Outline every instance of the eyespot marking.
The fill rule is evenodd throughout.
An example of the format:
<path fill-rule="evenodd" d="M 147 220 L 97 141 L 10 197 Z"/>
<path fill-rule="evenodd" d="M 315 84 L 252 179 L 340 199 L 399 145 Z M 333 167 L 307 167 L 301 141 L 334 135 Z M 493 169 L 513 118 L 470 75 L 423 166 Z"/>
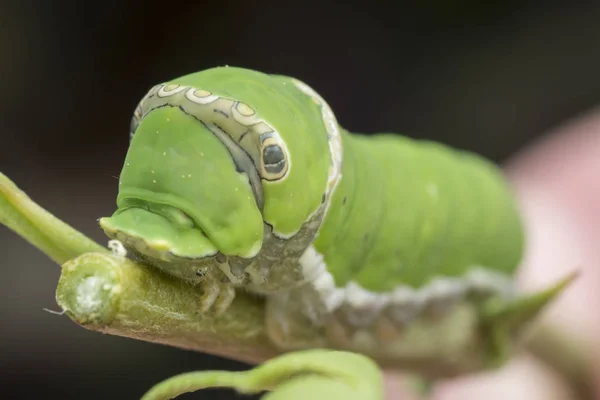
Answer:
<path fill-rule="evenodd" d="M 280 164 L 285 161 L 282 149 L 279 145 L 272 144 L 267 146 L 263 148 L 263 158 L 266 165 L 275 165 Z"/>
<path fill-rule="evenodd" d="M 256 124 L 261 122 L 261 121 L 256 114 L 256 111 L 245 103 L 236 101 L 234 105 L 231 108 L 231 113 L 234 119 L 239 123 L 245 126 L 252 126 Z"/>
<path fill-rule="evenodd" d="M 206 90 L 200 89 L 191 88 L 186 91 L 185 95 L 188 100 L 194 103 L 203 105 L 211 103 L 219 99 L 219 96 L 215 95 L 210 92 Z"/>
<path fill-rule="evenodd" d="M 236 107 L 237 111 L 243 116 L 247 116 L 245 117 L 251 116 L 255 114 L 255 110 L 250 107 L 246 104 L 241 102 L 239 102 Z"/>
<path fill-rule="evenodd" d="M 180 92 L 186 88 L 186 87 L 175 84 L 169 84 L 171 85 L 164 86 L 159 89 L 157 93 L 158 97 L 166 97 L 174 95 Z"/>
<path fill-rule="evenodd" d="M 204 98 L 210 96 L 212 93 L 208 91 L 201 89 L 197 89 L 193 92 L 196 97 Z"/>
<path fill-rule="evenodd" d="M 282 179 L 285 175 L 288 169 L 287 155 L 278 138 L 272 131 L 261 136 L 261 154 L 262 158 L 261 163 L 261 175 L 264 179 L 272 181 Z"/>

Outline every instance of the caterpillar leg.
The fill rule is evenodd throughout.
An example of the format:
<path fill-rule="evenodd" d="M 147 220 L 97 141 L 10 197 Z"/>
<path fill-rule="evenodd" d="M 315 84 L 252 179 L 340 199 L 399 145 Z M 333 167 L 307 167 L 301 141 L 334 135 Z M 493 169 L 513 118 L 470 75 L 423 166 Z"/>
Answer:
<path fill-rule="evenodd" d="M 329 299 L 321 297 L 311 286 L 307 285 L 291 291 L 269 296 L 267 300 L 266 326 L 268 335 L 275 345 L 285 351 L 307 348 L 321 347 L 336 348 L 374 354 L 385 351 L 386 347 L 396 342 L 404 332 L 404 324 L 393 320 L 385 312 L 385 308 L 381 307 L 377 309 L 360 307 L 346 302 L 337 305 L 336 309 L 328 309 L 326 305 Z"/>
<path fill-rule="evenodd" d="M 202 281 L 200 284 L 204 293 L 201 299 L 200 307 L 202 312 L 207 312 L 212 309 L 216 315 L 220 315 L 227 311 L 227 310 L 235 298 L 235 288 L 231 285 L 213 281 Z"/>
<path fill-rule="evenodd" d="M 410 319 L 403 319 L 408 313 L 401 313 L 402 318 L 395 317 L 396 305 L 390 305 L 371 312 L 370 317 L 366 318 L 367 309 L 351 303 L 343 302 L 336 309 L 313 314 L 311 310 L 319 311 L 317 307 L 308 307 L 303 301 L 302 290 L 267 297 L 266 329 L 270 339 L 274 345 L 283 351 L 290 351 L 314 347 L 346 350 L 368 355 L 387 365 L 403 370 L 410 370 L 429 379 L 453 376 L 459 371 L 471 372 L 480 368 L 481 358 L 480 318 L 478 307 L 468 303 L 461 303 L 444 313 L 421 311 Z M 319 300 L 318 295 L 311 298 Z"/>

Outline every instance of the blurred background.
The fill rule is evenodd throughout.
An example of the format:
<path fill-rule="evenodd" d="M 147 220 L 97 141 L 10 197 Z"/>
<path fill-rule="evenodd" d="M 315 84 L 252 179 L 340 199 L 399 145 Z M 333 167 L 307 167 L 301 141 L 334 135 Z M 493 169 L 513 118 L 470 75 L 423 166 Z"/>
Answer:
<path fill-rule="evenodd" d="M 395 131 L 414 137 L 432 139 L 477 152 L 501 163 L 548 129 L 600 103 L 600 4 L 596 1 L 522 1 L 424 0 L 386 7 L 372 2 L 339 4 L 305 1 L 289 6 L 262 1 L 242 2 L 88 1 L 0 1 L 0 82 L 5 94 L 0 97 L 0 169 L 46 209 L 98 241 L 107 242 L 96 220 L 114 212 L 118 175 L 127 149 L 129 120 L 138 101 L 152 85 L 177 76 L 220 65 L 240 66 L 297 77 L 317 89 L 329 102 L 343 126 L 357 132 Z M 0 287 L 0 379 L 3 393 L 13 393 L 7 398 L 135 399 L 159 380 L 180 372 L 210 368 L 241 369 L 247 366 L 228 360 L 86 331 L 65 318 L 47 313 L 42 308 L 58 309 L 53 296 L 60 268 L 8 229 L 0 227 L 1 272 Z M 213 390 L 214 398 L 231 399 L 241 397 L 227 391 Z"/>

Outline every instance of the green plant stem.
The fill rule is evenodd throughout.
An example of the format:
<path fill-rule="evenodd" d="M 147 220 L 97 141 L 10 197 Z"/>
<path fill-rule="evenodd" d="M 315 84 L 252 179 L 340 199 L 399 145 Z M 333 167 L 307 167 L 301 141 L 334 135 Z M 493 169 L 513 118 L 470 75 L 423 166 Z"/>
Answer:
<path fill-rule="evenodd" d="M 201 289 L 175 279 L 125 258 L 99 253 L 86 253 L 64 264 L 56 293 L 57 302 L 72 320 L 85 328 L 106 333 L 178 347 L 226 357 L 252 363 L 262 362 L 278 354 L 267 338 L 264 325 L 264 309 L 262 300 L 243 295 L 239 295 L 225 314 L 216 317 L 211 311 L 204 313 L 200 312 Z"/>
<path fill-rule="evenodd" d="M 261 399 L 266 400 L 319 399 L 327 398 L 353 400 L 382 400 L 384 387 L 382 373 L 376 364 L 367 357 L 353 353 L 318 349 L 293 352 L 274 358 L 251 370 L 235 373 L 224 371 L 209 371 L 186 373 L 168 379 L 156 385 L 142 397 L 142 400 L 158 400 L 169 399 L 182 394 L 206 388 L 225 387 L 235 388 L 239 393 L 249 394 L 272 391 Z"/>
<path fill-rule="evenodd" d="M 0 173 L 0 223 L 4 224 L 43 252 L 55 262 L 61 264 L 81 254 L 89 252 L 107 252 L 108 250 L 57 218 L 36 204 L 9 179 L 4 174 Z"/>

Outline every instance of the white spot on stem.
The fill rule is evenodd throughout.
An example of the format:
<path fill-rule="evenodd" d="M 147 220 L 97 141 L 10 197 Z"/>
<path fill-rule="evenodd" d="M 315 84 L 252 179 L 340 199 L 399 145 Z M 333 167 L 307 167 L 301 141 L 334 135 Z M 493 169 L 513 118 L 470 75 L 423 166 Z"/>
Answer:
<path fill-rule="evenodd" d="M 76 296 L 79 312 L 87 314 L 98 312 L 102 305 L 102 295 L 105 290 L 104 287 L 107 283 L 106 279 L 96 276 L 90 276 L 83 280 L 76 290 Z"/>

